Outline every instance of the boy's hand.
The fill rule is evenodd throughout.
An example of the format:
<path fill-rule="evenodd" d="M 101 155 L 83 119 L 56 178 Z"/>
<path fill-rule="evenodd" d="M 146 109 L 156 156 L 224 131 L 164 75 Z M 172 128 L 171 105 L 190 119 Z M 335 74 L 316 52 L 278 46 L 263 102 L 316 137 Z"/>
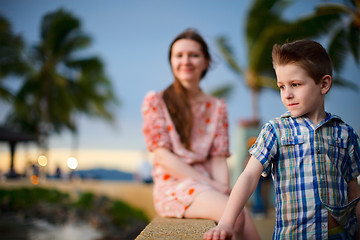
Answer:
<path fill-rule="evenodd" d="M 231 227 L 226 225 L 219 225 L 209 230 L 204 234 L 203 239 L 208 240 L 220 240 L 231 239 L 232 235 L 233 235 L 233 231 Z"/>

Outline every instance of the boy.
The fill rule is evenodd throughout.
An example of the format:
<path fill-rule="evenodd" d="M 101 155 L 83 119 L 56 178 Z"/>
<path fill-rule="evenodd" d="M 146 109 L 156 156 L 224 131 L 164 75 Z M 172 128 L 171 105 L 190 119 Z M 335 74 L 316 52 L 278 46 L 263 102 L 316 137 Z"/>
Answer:
<path fill-rule="evenodd" d="M 261 174 L 267 176 L 271 171 L 274 182 L 276 194 L 276 223 L 272 239 L 357 239 L 358 221 L 360 217 L 359 190 L 357 179 L 360 173 L 360 155 L 359 138 L 353 129 L 338 117 L 329 113 L 325 112 L 324 97 L 330 89 L 332 81 L 332 65 L 329 57 L 322 45 L 310 40 L 299 40 L 282 46 L 274 45 L 272 54 L 274 67 L 277 77 L 277 83 L 280 89 L 281 99 L 288 112 L 279 118 L 274 119 L 265 124 L 256 142 L 250 150 L 251 157 L 247 166 L 236 182 L 222 217 L 217 226 L 204 234 L 204 239 L 224 239 L 232 236 L 234 222 L 258 183 Z"/>

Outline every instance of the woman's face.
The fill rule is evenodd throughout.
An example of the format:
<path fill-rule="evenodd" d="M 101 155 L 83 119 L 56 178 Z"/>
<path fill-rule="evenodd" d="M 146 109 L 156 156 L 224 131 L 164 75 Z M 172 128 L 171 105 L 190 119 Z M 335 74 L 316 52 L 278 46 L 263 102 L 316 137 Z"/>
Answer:
<path fill-rule="evenodd" d="M 201 76 L 203 71 L 207 69 L 209 62 L 205 57 L 201 49 L 201 45 L 197 42 L 193 40 L 189 39 L 180 39 L 173 44 L 171 52 L 171 59 L 170 59 L 172 70 L 174 75 L 186 89 L 198 88 Z"/>

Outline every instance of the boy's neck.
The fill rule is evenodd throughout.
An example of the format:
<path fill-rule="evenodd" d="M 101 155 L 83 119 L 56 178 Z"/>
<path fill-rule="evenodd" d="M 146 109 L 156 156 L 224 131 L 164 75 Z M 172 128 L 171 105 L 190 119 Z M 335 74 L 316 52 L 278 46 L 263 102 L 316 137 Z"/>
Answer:
<path fill-rule="evenodd" d="M 323 111 L 320 111 L 311 115 L 312 116 L 308 116 L 306 113 L 304 116 L 309 118 L 310 121 L 316 126 L 326 119 L 327 115 L 325 111 L 326 110 L 321 110 Z"/>

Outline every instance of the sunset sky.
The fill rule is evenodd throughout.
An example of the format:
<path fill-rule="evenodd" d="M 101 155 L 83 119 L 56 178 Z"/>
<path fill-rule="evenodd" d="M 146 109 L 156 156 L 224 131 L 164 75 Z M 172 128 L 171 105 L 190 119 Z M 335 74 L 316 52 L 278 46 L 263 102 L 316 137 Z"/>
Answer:
<path fill-rule="evenodd" d="M 78 147 L 79 161 L 85 163 L 79 166 L 103 166 L 109 168 L 126 168 L 141 158 L 146 148 L 141 131 L 142 118 L 140 108 L 144 96 L 149 90 L 161 91 L 173 81 L 167 58 L 169 44 L 177 34 L 189 27 L 196 28 L 208 42 L 214 61 L 212 68 L 202 83 L 202 89 L 209 91 L 225 83 L 234 83 L 235 91 L 227 101 L 230 121 L 231 151 L 234 152 L 236 140 L 234 132 L 239 119 L 247 118 L 251 115 L 249 91 L 244 84 L 225 64 L 215 43 L 217 37 L 224 35 L 228 38 L 242 67 L 246 64 L 246 49 L 244 27 L 247 11 L 252 1 L 225 0 L 186 0 L 178 1 L 156 0 L 147 1 L 141 0 L 122 1 L 112 0 L 33 0 L 29 1 L 19 0 L 0 0 L 0 13 L 11 21 L 14 32 L 24 37 L 28 45 L 35 45 L 39 39 L 39 28 L 42 16 L 61 7 L 71 12 L 82 21 L 82 29 L 92 37 L 93 42 L 87 53 L 100 56 L 106 66 L 106 72 L 113 84 L 115 92 L 122 104 L 113 110 L 116 121 L 113 126 L 99 120 L 87 119 L 84 115 L 78 118 L 79 126 Z M 358 132 L 360 131 L 360 91 L 333 87 L 326 99 L 326 110 L 340 116 Z M 287 109 L 282 105 L 278 91 L 264 90 L 260 96 L 260 112 L 263 123 L 282 114 Z M 51 138 L 50 148 L 53 152 L 50 157 L 53 163 L 72 154 L 73 138 L 69 132 Z M 322 1 L 306 0 L 299 0 L 286 11 L 286 17 L 293 18 L 310 12 L 315 4 Z M 352 59 L 348 59 L 343 75 L 360 86 L 360 70 Z M 8 147 L 5 143 L 0 143 L 1 170 L 8 165 L 7 155 Z M 10 107 L 0 101 L 0 124 Z M 13 88 L 17 87 L 16 81 Z"/>

